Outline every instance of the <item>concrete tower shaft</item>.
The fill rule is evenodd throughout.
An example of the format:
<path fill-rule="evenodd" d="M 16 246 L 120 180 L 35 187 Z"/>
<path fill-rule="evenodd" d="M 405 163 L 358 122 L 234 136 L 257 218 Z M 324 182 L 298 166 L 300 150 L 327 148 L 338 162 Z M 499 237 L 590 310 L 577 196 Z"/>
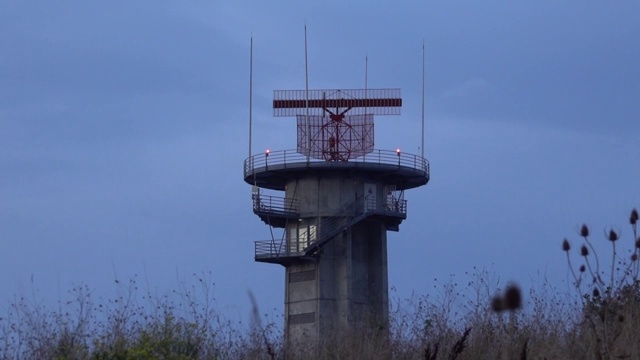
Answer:
<path fill-rule="evenodd" d="M 293 251 L 305 250 L 311 244 L 322 240 L 322 234 L 338 232 L 327 240 L 306 260 L 290 262 L 286 267 L 285 288 L 285 319 L 287 323 L 287 339 L 290 346 L 309 342 L 308 337 L 315 339 L 330 338 L 332 334 L 355 330 L 367 324 L 386 329 L 388 318 L 388 294 L 386 236 L 387 224 L 379 219 L 359 216 L 363 211 L 360 207 L 368 202 L 373 206 L 380 199 L 386 199 L 383 195 L 384 184 L 372 182 L 366 178 L 333 171 L 328 173 L 316 172 L 290 182 L 286 189 L 286 197 L 299 199 L 300 219 L 286 225 L 287 240 Z"/>

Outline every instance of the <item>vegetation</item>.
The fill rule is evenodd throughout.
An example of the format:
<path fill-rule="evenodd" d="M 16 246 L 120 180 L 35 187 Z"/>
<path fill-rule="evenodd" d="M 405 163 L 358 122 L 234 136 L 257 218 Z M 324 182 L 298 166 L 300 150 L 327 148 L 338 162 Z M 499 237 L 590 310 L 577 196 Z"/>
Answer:
<path fill-rule="evenodd" d="M 605 238 L 611 245 L 612 253 L 601 262 L 592 244 L 590 228 L 585 224 L 579 229 L 580 245 L 575 252 L 567 238 L 561 243 L 573 278 L 574 294 L 565 294 L 548 284 L 523 294 L 516 284 L 508 284 L 500 290 L 486 270 L 475 269 L 462 287 L 453 279 L 443 283 L 435 281 L 440 293 L 437 297 L 421 296 L 393 300 L 388 337 L 374 338 L 360 334 L 340 334 L 307 353 L 304 358 L 333 359 L 562 359 L 640 359 L 640 289 L 639 272 L 640 240 L 637 233 L 638 212 L 634 209 L 629 218 L 633 236 L 629 249 L 622 250 L 620 231 L 612 229 L 605 230 Z M 0 359 L 281 359 L 285 357 L 281 319 L 266 319 L 259 314 L 255 300 L 252 323 L 246 326 L 225 319 L 216 311 L 210 276 L 195 276 L 195 285 L 161 297 L 138 291 L 135 278 L 120 288 L 122 295 L 107 300 L 95 299 L 87 286 L 78 286 L 70 291 L 68 300 L 51 310 L 31 299 L 15 298 L 0 316 Z"/>

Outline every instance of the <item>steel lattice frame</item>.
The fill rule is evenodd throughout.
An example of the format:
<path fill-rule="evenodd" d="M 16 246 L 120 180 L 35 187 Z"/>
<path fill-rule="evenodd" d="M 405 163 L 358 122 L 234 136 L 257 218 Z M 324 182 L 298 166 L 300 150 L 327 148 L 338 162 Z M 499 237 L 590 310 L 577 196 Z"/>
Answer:
<path fill-rule="evenodd" d="M 345 116 L 344 120 L 340 121 L 333 121 L 327 116 L 309 116 L 309 128 L 311 135 L 309 143 L 307 137 L 307 127 L 306 116 L 302 115 L 297 115 L 297 151 L 301 154 L 315 158 L 330 161 L 344 161 L 366 155 L 374 150 L 374 123 L 372 114 L 360 115 Z M 307 144 L 310 144 L 310 149 L 307 148 Z"/>

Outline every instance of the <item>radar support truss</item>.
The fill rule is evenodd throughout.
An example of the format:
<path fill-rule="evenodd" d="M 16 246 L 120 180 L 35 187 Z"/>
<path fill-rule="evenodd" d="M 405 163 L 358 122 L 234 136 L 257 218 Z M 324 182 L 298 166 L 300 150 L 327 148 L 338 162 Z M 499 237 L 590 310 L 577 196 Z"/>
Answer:
<path fill-rule="evenodd" d="M 307 119 L 305 115 L 297 115 L 297 149 L 298 153 L 315 158 L 330 161 L 345 161 L 371 153 L 374 149 L 374 123 L 372 114 L 346 116 L 343 121 L 332 121 L 326 116 L 310 116 L 308 124 L 311 140 L 307 139 Z"/>

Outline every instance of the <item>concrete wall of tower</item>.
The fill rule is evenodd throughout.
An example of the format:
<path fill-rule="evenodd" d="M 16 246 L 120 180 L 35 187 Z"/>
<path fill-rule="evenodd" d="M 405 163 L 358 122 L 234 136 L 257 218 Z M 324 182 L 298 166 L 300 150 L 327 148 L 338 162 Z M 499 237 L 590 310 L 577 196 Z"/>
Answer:
<path fill-rule="evenodd" d="M 287 347 L 293 349 L 299 346 L 308 347 L 347 331 L 366 330 L 386 329 L 388 324 L 388 294 L 386 228 L 384 222 L 375 218 L 369 218 L 343 231 L 326 244 L 312 260 L 301 259 L 287 265 L 285 273 L 285 312 Z M 305 247 L 306 242 L 315 240 L 310 236 L 321 236 L 323 229 L 323 217 L 343 217 L 345 224 L 356 212 L 355 204 L 362 204 L 362 198 L 373 199 L 375 203 L 384 201 L 384 184 L 362 174 L 350 176 L 342 172 L 326 172 L 318 171 L 306 173 L 302 177 L 290 181 L 286 188 L 286 198 L 297 198 L 300 208 L 300 221 L 288 224 L 286 228 L 287 246 Z"/>

